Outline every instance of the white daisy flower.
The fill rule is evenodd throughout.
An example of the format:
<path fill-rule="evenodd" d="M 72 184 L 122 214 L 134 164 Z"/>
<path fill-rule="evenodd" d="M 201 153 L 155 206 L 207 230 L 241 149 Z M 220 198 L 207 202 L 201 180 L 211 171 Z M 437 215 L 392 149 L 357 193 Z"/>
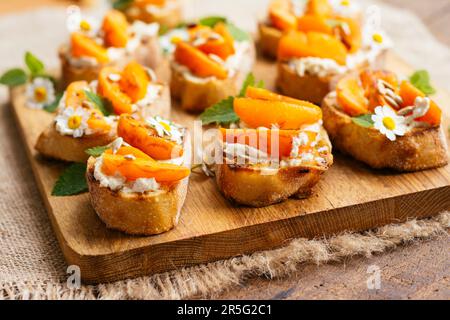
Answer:
<path fill-rule="evenodd" d="M 46 78 L 39 77 L 34 79 L 31 83 L 27 85 L 26 91 L 27 101 L 26 103 L 29 108 L 36 109 L 42 109 L 46 105 L 53 103 L 55 100 L 55 91 L 54 86 L 52 81 Z"/>
<path fill-rule="evenodd" d="M 87 16 L 83 16 L 80 10 L 74 10 L 68 14 L 66 22 L 66 26 L 70 33 L 76 32 L 80 32 L 86 35 L 93 37 L 97 35 L 100 29 L 100 24 L 98 20 L 92 17 Z"/>
<path fill-rule="evenodd" d="M 89 133 L 88 126 L 87 122 L 91 115 L 91 113 L 87 109 L 80 107 L 75 108 L 71 107 L 68 107 L 56 116 L 55 120 L 56 126 L 56 130 L 63 135 L 70 135 L 76 138 L 82 137 L 84 135 Z"/>
<path fill-rule="evenodd" d="M 352 0 L 329 0 L 331 6 L 332 6 L 334 13 L 340 16 L 349 17 L 350 17 L 354 16 L 360 12 L 361 12 L 361 8 L 357 2 L 358 1 Z"/>
<path fill-rule="evenodd" d="M 184 134 L 183 128 L 177 125 L 170 121 L 164 119 L 158 116 L 150 117 L 146 118 L 146 123 L 151 127 L 156 130 L 158 136 L 163 137 L 168 137 L 172 141 L 178 144 L 182 144 L 182 138 Z"/>
<path fill-rule="evenodd" d="M 374 122 L 374 126 L 381 134 L 385 135 L 389 140 L 394 141 L 396 140 L 396 136 L 404 136 L 407 130 L 406 122 L 404 117 L 396 114 L 396 112 L 387 106 L 379 106 L 375 108 L 375 114 L 371 117 Z"/>
<path fill-rule="evenodd" d="M 174 52 L 176 47 L 176 43 L 180 41 L 188 41 L 190 38 L 188 31 L 184 28 L 179 28 L 170 31 L 167 33 L 161 36 L 159 40 L 160 42 L 161 48 L 162 48 L 164 52 L 169 54 Z"/>

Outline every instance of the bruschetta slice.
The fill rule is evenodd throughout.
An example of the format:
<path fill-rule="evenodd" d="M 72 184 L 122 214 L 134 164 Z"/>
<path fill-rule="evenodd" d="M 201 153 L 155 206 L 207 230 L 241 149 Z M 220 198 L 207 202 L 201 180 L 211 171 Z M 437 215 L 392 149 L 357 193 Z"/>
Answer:
<path fill-rule="evenodd" d="M 146 23 L 156 23 L 167 28 L 174 28 L 182 22 L 182 9 L 179 0 L 139 0 L 125 1 L 127 2 L 116 0 L 113 5 L 124 13 L 129 21 L 142 21 Z"/>
<path fill-rule="evenodd" d="M 272 0 L 269 5 L 267 16 L 265 20 L 259 23 L 259 45 L 262 52 L 266 57 L 273 59 L 277 59 L 277 51 L 278 45 L 283 33 L 293 30 L 304 29 L 309 25 L 314 26 L 320 29 L 326 29 L 329 27 L 318 23 L 310 18 L 314 16 L 330 17 L 328 22 L 329 26 L 333 24 L 331 17 L 336 16 L 352 19 L 357 22 L 362 22 L 362 11 L 356 0 L 345 1 L 339 0 L 309 0 L 305 1 L 285 0 Z"/>
<path fill-rule="evenodd" d="M 101 25 L 92 20 L 82 17 L 79 13 L 69 17 L 70 43 L 61 46 L 59 52 L 62 70 L 62 78 L 65 85 L 78 80 L 92 81 L 96 79 L 101 69 L 106 66 L 122 67 L 130 61 L 135 60 L 147 67 L 155 68 L 161 60 L 158 37 L 159 26 L 157 23 L 149 24 L 139 21 L 129 24 L 123 14 L 116 10 L 111 10 L 105 16 Z"/>
<path fill-rule="evenodd" d="M 233 98 L 233 106 L 234 112 L 238 121 L 227 127 L 220 128 L 219 132 L 220 142 L 215 159 L 215 170 L 216 181 L 219 189 L 225 197 L 239 204 L 255 207 L 261 207 L 271 205 L 285 200 L 291 197 L 300 198 L 305 198 L 309 196 L 322 175 L 333 164 L 332 148 L 326 132 L 322 127 L 322 113 L 319 107 L 311 103 L 290 98 L 273 93 L 267 90 L 250 86 L 246 90 L 245 96 Z"/>
<path fill-rule="evenodd" d="M 119 120 L 118 127 L 119 138 L 99 157 L 89 157 L 86 173 L 92 205 L 100 219 L 110 228 L 134 235 L 154 235 L 168 231 L 177 225 L 186 196 L 189 178 L 191 161 L 191 148 L 187 130 L 178 125 L 158 117 L 137 120 L 128 115 L 122 115 Z"/>
<path fill-rule="evenodd" d="M 190 112 L 199 112 L 227 97 L 237 94 L 247 74 L 252 69 L 255 59 L 255 48 L 249 37 L 242 38 L 242 32 L 239 37 L 233 37 L 228 24 L 223 22 L 219 22 L 212 27 L 200 24 L 189 26 L 188 31 L 189 39 L 177 41 L 171 64 L 171 88 L 172 96 L 180 101 L 181 108 Z"/>
<path fill-rule="evenodd" d="M 336 90 L 327 95 L 322 104 L 324 125 L 335 147 L 341 151 L 359 160 L 376 169 L 386 168 L 401 171 L 415 171 L 445 166 L 448 162 L 448 148 L 442 124 L 442 112 L 438 105 L 408 81 L 400 81 L 394 73 L 388 71 L 367 69 L 361 72 L 359 76 L 346 76 L 338 82 Z"/>
<path fill-rule="evenodd" d="M 85 151 L 93 147 L 106 145 L 116 138 L 116 128 L 117 116 L 126 113 L 133 114 L 134 117 L 143 119 L 156 116 L 168 117 L 170 113 L 170 95 L 168 86 L 156 80 L 152 71 L 135 62 L 131 62 L 122 70 L 112 67 L 104 67 L 100 72 L 98 81 L 94 81 L 89 84 L 85 81 L 76 81 L 69 85 L 59 103 L 55 120 L 39 137 L 35 147 L 38 152 L 47 157 L 65 161 L 84 162 L 89 158 Z"/>

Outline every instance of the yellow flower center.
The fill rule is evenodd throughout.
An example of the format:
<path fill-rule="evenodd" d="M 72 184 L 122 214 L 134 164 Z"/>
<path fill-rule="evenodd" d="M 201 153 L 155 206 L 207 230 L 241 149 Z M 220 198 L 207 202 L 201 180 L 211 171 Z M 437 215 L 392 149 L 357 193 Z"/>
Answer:
<path fill-rule="evenodd" d="M 176 44 L 182 41 L 181 37 L 177 36 L 174 36 L 171 38 L 171 42 L 174 44 Z"/>
<path fill-rule="evenodd" d="M 372 37 L 374 41 L 378 43 L 382 43 L 383 41 L 383 36 L 381 34 L 377 33 L 374 33 Z"/>
<path fill-rule="evenodd" d="M 41 86 L 42 87 L 36 87 L 34 91 L 34 99 L 38 102 L 42 102 L 46 101 L 47 97 L 47 92 L 46 88 Z"/>
<path fill-rule="evenodd" d="M 350 5 L 350 1 L 348 0 L 342 0 L 341 3 L 342 6 L 349 6 Z"/>
<path fill-rule="evenodd" d="M 82 118 L 81 116 L 77 115 L 72 115 L 68 120 L 68 127 L 73 130 L 79 128 L 81 124 Z"/>
<path fill-rule="evenodd" d="M 396 128 L 396 124 L 393 118 L 389 117 L 384 117 L 383 120 L 383 124 L 387 129 L 392 131 L 393 130 Z"/>
<path fill-rule="evenodd" d="M 86 20 L 82 20 L 80 23 L 80 29 L 84 31 L 90 31 L 91 29 L 91 25 Z"/>
<path fill-rule="evenodd" d="M 166 131 L 170 132 L 171 130 L 170 125 L 168 125 L 168 124 L 164 122 L 160 122 L 161 126 L 163 126 Z"/>

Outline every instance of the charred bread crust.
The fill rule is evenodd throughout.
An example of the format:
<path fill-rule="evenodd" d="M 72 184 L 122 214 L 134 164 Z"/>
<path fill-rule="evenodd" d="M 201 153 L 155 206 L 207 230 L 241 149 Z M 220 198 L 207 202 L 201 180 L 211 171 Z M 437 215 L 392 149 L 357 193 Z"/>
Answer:
<path fill-rule="evenodd" d="M 329 135 L 334 147 L 360 161 L 365 163 L 371 167 L 377 169 L 392 169 L 403 172 L 410 172 L 440 167 L 444 166 L 448 164 L 448 149 L 445 134 L 442 126 L 429 128 L 416 128 L 409 132 L 404 137 L 399 137 L 393 142 L 373 128 L 365 128 L 354 123 L 350 117 L 338 108 L 335 94 L 331 93 L 324 100 L 322 106 L 324 126 Z"/>
<path fill-rule="evenodd" d="M 177 1 L 173 1 L 173 7 L 169 9 L 162 10 L 157 14 L 148 12 L 144 10 L 139 10 L 138 14 L 133 14 L 133 8 L 124 9 L 124 13 L 129 21 L 132 22 L 138 20 L 142 21 L 146 23 L 151 23 L 155 22 L 163 26 L 170 28 L 174 28 L 178 26 L 182 21 L 182 11 L 181 4 Z"/>
<path fill-rule="evenodd" d="M 268 58 L 276 60 L 278 51 L 278 45 L 281 38 L 283 34 L 283 32 L 263 22 L 259 23 L 259 48 L 262 54 Z"/>
<path fill-rule="evenodd" d="M 311 195 L 313 191 L 313 187 L 318 183 L 321 177 L 333 163 L 333 156 L 331 152 L 331 145 L 325 130 L 322 130 L 322 145 L 327 145 L 329 148 L 329 153 L 325 156 L 326 166 L 322 167 L 301 166 L 283 167 L 274 173 L 263 174 L 261 170 L 253 166 L 237 166 L 226 164 L 217 164 L 215 170 L 217 184 L 220 191 L 227 199 L 239 204 L 254 207 L 262 207 L 281 202 L 291 197 L 302 199 Z"/>
<path fill-rule="evenodd" d="M 179 101 L 182 109 L 192 113 L 199 113 L 203 111 L 207 108 L 231 96 L 235 96 L 240 90 L 249 70 L 239 70 L 233 77 L 224 79 L 222 80 L 215 77 L 211 77 L 202 81 L 193 81 L 185 76 L 181 68 L 177 67 L 175 63 L 171 61 L 171 77 L 170 88 L 172 97 Z M 255 47 L 252 45 L 249 52 L 250 64 L 249 68 L 254 65 L 255 55 Z"/>
<path fill-rule="evenodd" d="M 143 194 L 135 193 L 126 194 L 101 186 L 94 176 L 94 167 L 96 159 L 91 156 L 88 160 L 86 175 L 92 205 L 99 218 L 106 224 L 108 228 L 121 231 L 133 235 L 156 235 L 170 230 L 178 224 L 181 211 L 186 198 L 189 180 L 189 177 L 169 185 L 164 185 L 161 190 L 156 192 Z M 187 130 L 184 141 L 184 166 L 191 167 L 191 145 L 189 133 Z"/>
<path fill-rule="evenodd" d="M 45 157 L 70 162 L 84 162 L 90 157 L 84 150 L 94 147 L 107 145 L 113 141 L 116 137 L 114 128 L 109 133 L 105 134 L 92 135 L 75 138 L 71 136 L 61 134 L 57 131 L 54 122 L 50 126 L 41 133 L 35 145 L 35 149 L 42 155 Z"/>

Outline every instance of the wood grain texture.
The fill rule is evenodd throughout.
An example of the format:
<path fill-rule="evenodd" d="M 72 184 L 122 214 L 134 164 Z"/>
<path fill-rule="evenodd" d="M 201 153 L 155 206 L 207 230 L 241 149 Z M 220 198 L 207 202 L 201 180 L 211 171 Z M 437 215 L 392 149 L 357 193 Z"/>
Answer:
<path fill-rule="evenodd" d="M 52 114 L 28 109 L 24 106 L 23 88 L 17 88 L 12 93 L 13 108 L 19 128 L 22 133 L 35 176 L 63 253 L 68 263 L 80 266 L 83 280 L 87 283 L 105 282 L 161 272 L 184 266 L 188 266 L 281 246 L 292 238 L 303 237 L 311 238 L 329 235 L 346 230 L 364 230 L 414 217 L 426 217 L 450 209 L 450 167 L 409 174 L 400 174 L 387 171 L 374 171 L 355 161 L 337 154 L 336 163 L 317 185 L 315 194 L 307 200 L 292 200 L 269 207 L 257 209 L 234 206 L 225 200 L 218 191 L 213 180 L 196 174 L 192 175 L 187 198 L 178 228 L 161 235 L 150 237 L 134 237 L 110 230 L 98 219 L 89 202 L 87 194 L 71 197 L 51 197 L 50 193 L 56 179 L 64 165 L 53 161 L 44 160 L 36 154 L 33 147 L 38 135 L 52 119 Z M 276 66 L 264 61 L 259 61 L 255 69 L 256 78 L 265 80 L 269 87 L 273 87 Z M 173 119 L 190 127 L 195 117 L 184 113 L 175 106 L 172 112 Z M 397 57 L 389 56 L 386 62 L 387 66 L 396 71 L 409 73 L 409 69 Z M 436 98 L 441 105 L 449 104 L 450 100 L 444 93 Z"/>

